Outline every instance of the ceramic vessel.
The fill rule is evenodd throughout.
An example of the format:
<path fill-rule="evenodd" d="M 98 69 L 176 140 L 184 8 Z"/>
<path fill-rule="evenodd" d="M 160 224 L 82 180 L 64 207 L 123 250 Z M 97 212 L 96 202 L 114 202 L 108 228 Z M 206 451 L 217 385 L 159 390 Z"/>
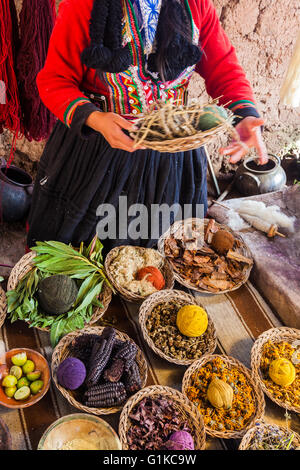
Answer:
<path fill-rule="evenodd" d="M 6 169 L 6 161 L 2 157 L 0 167 L 0 197 L 3 219 L 8 222 L 16 222 L 22 220 L 28 213 L 31 202 L 31 197 L 33 189 L 33 182 L 31 176 L 21 169 L 13 165 Z"/>
<path fill-rule="evenodd" d="M 281 165 L 280 158 L 269 153 L 269 160 L 267 164 L 263 165 L 259 165 L 256 163 L 257 157 L 251 156 L 245 159 L 236 172 L 235 180 L 235 184 L 240 193 L 246 196 L 249 196 L 266 193 L 282 189 L 286 182 L 286 175 Z"/>

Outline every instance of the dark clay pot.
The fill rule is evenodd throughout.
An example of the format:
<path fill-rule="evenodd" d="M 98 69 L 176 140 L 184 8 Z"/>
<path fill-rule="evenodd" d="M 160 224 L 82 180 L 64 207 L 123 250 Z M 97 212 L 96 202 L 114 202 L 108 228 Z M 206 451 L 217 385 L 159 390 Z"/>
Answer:
<path fill-rule="evenodd" d="M 15 222 L 20 221 L 26 217 L 30 207 L 33 188 L 33 182 L 31 176 L 21 169 L 13 165 L 6 169 L 6 161 L 2 157 L 1 161 L 0 172 L 0 201 L 3 220 L 9 222 Z"/>

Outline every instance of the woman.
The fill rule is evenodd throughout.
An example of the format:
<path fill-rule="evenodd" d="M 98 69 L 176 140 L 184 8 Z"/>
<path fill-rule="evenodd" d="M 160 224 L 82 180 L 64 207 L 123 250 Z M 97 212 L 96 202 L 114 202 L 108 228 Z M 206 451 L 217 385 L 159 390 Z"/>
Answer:
<path fill-rule="evenodd" d="M 252 90 L 238 61 L 234 50 L 220 24 L 211 0 L 64 0 L 61 4 L 56 24 L 50 42 L 47 61 L 37 80 L 40 95 L 46 105 L 59 119 L 41 157 L 29 220 L 28 246 L 32 246 L 37 241 L 54 239 L 75 245 L 90 240 L 95 233 L 101 204 L 113 204 L 119 217 L 119 196 L 126 196 L 128 208 L 133 204 L 143 204 L 150 209 L 155 204 L 181 205 L 190 204 L 193 208 L 202 203 L 207 209 L 206 157 L 203 148 L 193 151 L 164 154 L 141 148 L 135 149 L 129 133 L 133 128 L 133 118 L 148 110 L 154 101 L 175 99 L 180 103 L 186 103 L 188 83 L 194 70 L 204 77 L 208 94 L 214 98 L 220 97 L 220 104 L 226 104 L 238 116 L 236 127 L 242 142 L 231 142 L 222 152 L 230 157 L 230 162 L 237 163 L 252 146 L 257 149 L 261 163 L 267 162 L 267 153 L 259 130 L 263 122 L 256 109 Z M 103 241 L 107 250 L 118 244 L 128 243 L 152 246 L 157 241 L 152 238 L 132 240 L 129 235 L 116 237 Z"/>

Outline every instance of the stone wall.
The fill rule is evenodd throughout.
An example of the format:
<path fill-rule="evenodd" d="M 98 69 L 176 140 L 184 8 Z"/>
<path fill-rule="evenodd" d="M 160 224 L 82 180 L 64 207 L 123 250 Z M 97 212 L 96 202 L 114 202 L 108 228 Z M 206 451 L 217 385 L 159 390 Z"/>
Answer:
<path fill-rule="evenodd" d="M 254 89 L 259 109 L 266 121 L 264 136 L 270 153 L 284 152 L 285 147 L 293 141 L 300 139 L 299 116 L 299 110 L 293 110 L 282 106 L 279 102 L 279 93 L 286 72 L 296 39 L 300 21 L 300 13 L 299 0 L 242 0 L 214 0 L 221 22 L 233 44 L 236 48 L 239 59 Z M 44 143 L 30 143 L 25 140 L 20 140 L 17 146 L 16 163 L 34 173 L 43 148 Z M 205 99 L 204 82 L 196 75 L 190 85 L 190 95 Z M 11 139 L 8 132 L 0 137 L 0 156 L 7 156 Z M 222 160 L 217 151 L 217 145 L 209 146 L 209 151 L 213 159 L 216 171 L 220 170 Z M 17 0 L 19 7 L 22 0 Z M 61 0 L 57 0 L 58 5 Z"/>

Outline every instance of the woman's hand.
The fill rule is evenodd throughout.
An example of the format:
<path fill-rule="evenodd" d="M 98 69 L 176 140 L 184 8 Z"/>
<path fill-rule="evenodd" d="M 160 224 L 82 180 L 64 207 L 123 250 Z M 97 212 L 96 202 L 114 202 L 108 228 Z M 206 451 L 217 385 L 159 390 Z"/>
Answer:
<path fill-rule="evenodd" d="M 140 149 L 143 149 L 143 147 L 134 147 L 134 140 L 132 139 L 123 132 L 123 129 L 130 131 L 134 131 L 134 124 L 133 124 L 119 115 L 114 113 L 95 111 L 89 115 L 85 123 L 87 125 L 96 131 L 101 133 L 113 149 L 114 148 L 120 149 L 129 152 L 133 152 Z"/>
<path fill-rule="evenodd" d="M 264 119 L 258 118 L 252 116 L 248 116 L 241 121 L 235 128 L 239 135 L 241 142 L 234 140 L 225 148 L 220 148 L 220 153 L 223 155 L 230 155 L 229 162 L 235 164 L 245 156 L 251 148 L 255 148 L 259 157 L 258 162 L 262 165 L 268 162 L 268 156 L 266 147 L 262 136 L 260 127 L 264 124 Z"/>

